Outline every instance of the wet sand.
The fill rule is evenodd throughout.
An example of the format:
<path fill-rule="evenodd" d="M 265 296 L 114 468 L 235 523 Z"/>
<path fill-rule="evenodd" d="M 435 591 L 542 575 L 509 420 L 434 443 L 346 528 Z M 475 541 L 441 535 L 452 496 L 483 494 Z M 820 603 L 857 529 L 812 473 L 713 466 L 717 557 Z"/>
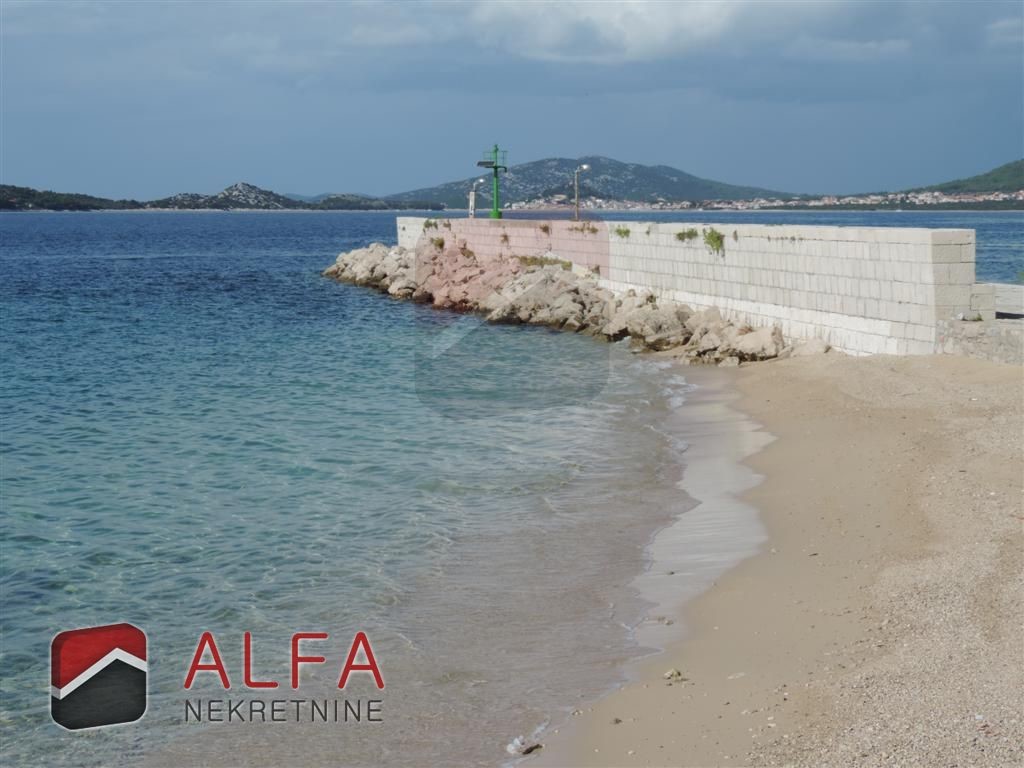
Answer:
<path fill-rule="evenodd" d="M 759 511 L 768 536 L 758 553 L 716 579 L 710 589 L 691 601 L 683 589 L 666 620 L 683 630 L 663 653 L 635 661 L 626 672 L 633 682 L 581 710 L 544 739 L 545 747 L 530 766 L 891 765 L 1012 765 L 1024 763 L 1024 635 L 1021 630 L 1024 559 L 1022 369 L 959 357 L 855 358 L 829 355 L 753 365 L 731 372 L 742 396 L 737 406 L 778 439 L 746 462 L 766 479 L 742 497 Z M 688 463 L 687 490 L 700 502 L 692 467 Z"/>

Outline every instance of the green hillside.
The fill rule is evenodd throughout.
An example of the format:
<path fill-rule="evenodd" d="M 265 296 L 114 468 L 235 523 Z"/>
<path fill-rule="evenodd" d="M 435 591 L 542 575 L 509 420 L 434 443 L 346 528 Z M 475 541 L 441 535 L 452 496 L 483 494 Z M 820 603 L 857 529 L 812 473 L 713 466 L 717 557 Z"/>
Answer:
<path fill-rule="evenodd" d="M 339 194 L 326 196 L 317 201 L 302 201 L 245 183 L 239 182 L 214 195 L 204 195 L 196 193 L 184 193 L 152 201 L 116 200 L 75 193 L 62 193 L 0 184 L 0 210 L 19 211 L 42 210 L 65 211 L 163 209 L 184 210 L 347 210 L 440 209 L 441 204 L 418 200 L 388 200 L 360 195 Z"/>
<path fill-rule="evenodd" d="M 1024 189 L 1024 159 L 1005 164 L 985 173 L 968 178 L 955 180 L 935 185 L 917 189 L 910 191 L 932 191 L 950 194 L 964 193 L 1015 192 Z"/>
<path fill-rule="evenodd" d="M 787 194 L 749 186 L 740 186 L 698 177 L 668 166 L 646 166 L 598 156 L 576 158 L 551 158 L 512 166 L 501 178 L 503 202 L 520 202 L 539 198 L 547 191 L 565 188 L 572 180 L 574 169 L 584 162 L 592 167 L 580 177 L 590 193 L 607 199 L 647 202 L 662 200 L 671 202 L 736 199 L 748 199 L 758 197 L 792 197 Z M 388 196 L 396 200 L 421 200 L 441 203 L 454 208 L 465 208 L 472 181 L 480 176 L 471 177 L 431 187 L 418 189 Z M 489 205 L 490 197 L 488 185 L 482 185 L 478 190 L 478 204 Z"/>
<path fill-rule="evenodd" d="M 9 185 L 0 185 L 0 210 L 37 210 L 82 211 L 112 209 L 117 210 L 127 210 L 143 208 L 145 204 L 132 200 L 116 200 L 75 193 L 63 193 Z"/>

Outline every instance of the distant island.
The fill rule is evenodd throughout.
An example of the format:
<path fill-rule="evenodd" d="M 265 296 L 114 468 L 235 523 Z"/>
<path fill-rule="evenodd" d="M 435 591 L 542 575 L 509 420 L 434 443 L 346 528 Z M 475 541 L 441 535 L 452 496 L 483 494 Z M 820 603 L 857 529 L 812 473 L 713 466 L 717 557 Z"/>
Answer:
<path fill-rule="evenodd" d="M 596 156 L 575 159 L 551 158 L 512 166 L 501 178 L 503 206 L 513 210 L 544 210 L 564 208 L 573 204 L 572 172 L 583 162 L 591 167 L 582 175 L 580 188 L 581 206 L 591 210 L 729 210 L 836 209 L 840 210 L 997 209 L 1024 210 L 1024 160 L 1017 160 L 977 176 L 905 191 L 868 193 L 842 196 L 793 194 L 705 179 L 668 166 L 644 166 Z M 107 210 L 436 210 L 464 208 L 474 177 L 382 197 L 337 192 L 313 196 L 280 194 L 245 183 L 237 183 L 214 195 L 184 193 L 153 201 L 116 200 L 81 194 L 61 193 L 0 184 L 0 210 L 47 210 L 70 211 Z M 487 184 L 478 188 L 478 207 L 491 206 Z"/>
<path fill-rule="evenodd" d="M 126 199 L 116 200 L 75 193 L 62 193 L 8 185 L 0 185 L 0 210 L 28 211 L 33 210 L 74 211 L 109 210 L 360 210 L 442 210 L 443 206 L 434 202 L 407 199 L 397 200 L 350 194 L 327 195 L 315 200 L 302 200 L 282 195 L 241 181 L 214 195 L 185 193 L 147 202 Z"/>

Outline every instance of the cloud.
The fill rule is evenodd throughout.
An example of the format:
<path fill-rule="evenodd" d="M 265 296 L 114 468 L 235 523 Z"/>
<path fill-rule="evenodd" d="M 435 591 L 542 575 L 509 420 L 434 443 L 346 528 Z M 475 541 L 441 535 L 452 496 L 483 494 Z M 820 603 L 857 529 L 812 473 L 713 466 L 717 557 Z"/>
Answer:
<path fill-rule="evenodd" d="M 986 27 L 987 38 L 991 44 L 1000 45 L 1024 45 L 1024 16 L 1000 19 L 990 23 Z"/>
<path fill-rule="evenodd" d="M 628 91 L 688 87 L 717 92 L 753 91 L 766 96 L 808 92 L 808 80 L 841 96 L 851 88 L 886 91 L 886 82 L 863 77 L 868 70 L 889 71 L 894 62 L 910 65 L 905 71 L 941 68 L 950 56 L 968 57 L 987 45 L 995 58 L 1019 50 L 1023 24 L 1014 4 L 965 4 L 865 3 L 854 0 L 813 1 L 761 0 L 648 2 L 643 0 L 561 2 L 510 0 L 474 0 L 470 2 L 223 3 L 18 3 L 5 0 L 1 6 L 3 39 L 17 42 L 18 59 L 49 80 L 157 83 L 175 80 L 230 87 L 246 81 L 304 87 L 316 84 L 391 91 L 445 88 L 475 93 L 486 87 L 579 91 L 579 87 Z"/>
<path fill-rule="evenodd" d="M 786 49 L 789 57 L 807 60 L 860 61 L 876 61 L 894 58 L 909 53 L 911 49 L 911 42 L 907 39 L 859 40 L 850 40 L 800 37 Z"/>
<path fill-rule="evenodd" d="M 651 60 L 676 56 L 702 49 L 719 41 L 733 29 L 754 4 L 745 2 L 694 2 L 684 3 L 662 2 L 625 2 L 527 3 L 500 0 L 478 3 L 469 14 L 469 19 L 480 38 L 487 43 L 529 58 L 553 61 L 572 61 L 588 63 L 614 63 Z"/>

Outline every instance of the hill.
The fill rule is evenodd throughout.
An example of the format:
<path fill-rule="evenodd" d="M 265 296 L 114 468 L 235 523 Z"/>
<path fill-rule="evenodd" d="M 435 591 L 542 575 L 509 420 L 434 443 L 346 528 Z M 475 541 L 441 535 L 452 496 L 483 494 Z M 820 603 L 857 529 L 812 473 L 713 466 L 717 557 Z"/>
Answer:
<path fill-rule="evenodd" d="M 1024 189 L 1024 159 L 1010 162 L 982 174 L 967 178 L 950 181 L 908 191 L 915 192 L 941 192 L 947 194 L 963 194 L 1001 192 L 1014 192 Z"/>
<path fill-rule="evenodd" d="M 196 193 L 182 193 L 153 201 L 117 200 L 73 193 L 61 193 L 0 184 L 0 210 L 43 210 L 66 211 L 165 209 L 186 210 L 344 210 L 441 209 L 440 204 L 419 200 L 391 200 L 358 195 L 334 194 L 315 201 L 301 201 L 241 181 L 213 195 L 204 195 Z"/>
<path fill-rule="evenodd" d="M 597 156 L 577 158 L 551 158 L 512 166 L 501 178 L 503 202 L 522 202 L 540 197 L 547 191 L 566 188 L 571 184 L 574 170 L 583 162 L 592 168 L 581 175 L 581 181 L 591 193 L 607 199 L 646 202 L 662 200 L 667 202 L 742 199 L 761 197 L 792 197 L 787 194 L 754 187 L 734 185 L 698 177 L 668 166 L 648 166 Z M 465 207 L 472 181 L 480 175 L 431 187 L 418 189 L 389 196 L 396 200 L 416 199 L 440 203 L 457 208 Z M 488 205 L 490 200 L 489 184 L 478 187 L 478 196 Z"/>
<path fill-rule="evenodd" d="M 61 193 L 46 190 L 42 191 L 31 188 L 8 185 L 0 185 L 0 210 L 31 210 L 82 211 L 106 209 L 117 210 L 127 210 L 143 208 L 144 204 L 131 200 L 116 200 L 75 193 Z"/>
<path fill-rule="evenodd" d="M 183 193 L 167 198 L 152 201 L 146 205 L 151 208 L 242 210 L 248 209 L 277 210 L 304 208 L 309 205 L 244 182 L 240 182 L 226 188 L 217 194 L 208 196 L 192 193 Z"/>

